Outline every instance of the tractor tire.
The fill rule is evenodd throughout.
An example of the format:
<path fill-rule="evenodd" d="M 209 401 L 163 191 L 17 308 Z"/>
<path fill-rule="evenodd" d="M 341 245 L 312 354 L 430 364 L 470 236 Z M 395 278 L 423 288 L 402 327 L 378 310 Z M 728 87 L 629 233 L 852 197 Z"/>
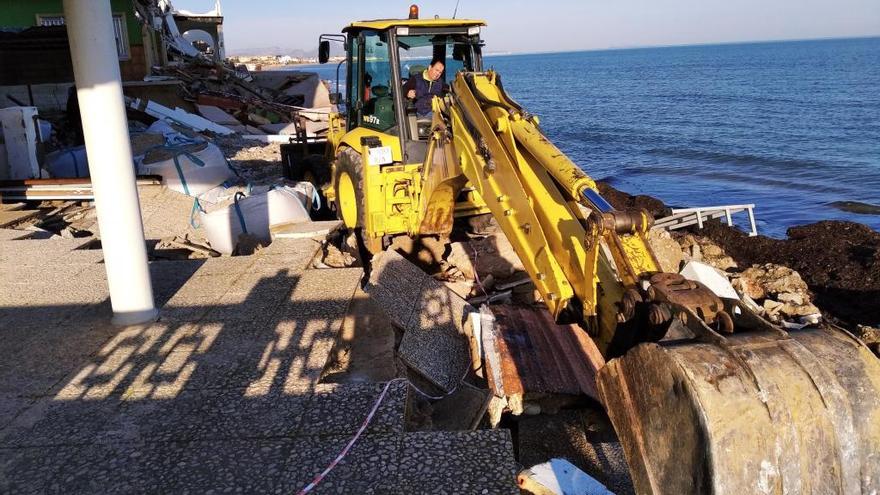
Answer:
<path fill-rule="evenodd" d="M 366 206 L 363 176 L 364 171 L 361 154 L 349 147 L 342 147 L 336 156 L 334 176 L 335 198 L 335 206 L 337 215 L 347 228 L 356 234 L 362 249 L 371 254 L 379 253 L 383 250 L 382 238 L 371 238 L 365 229 L 366 225 Z"/>
<path fill-rule="evenodd" d="M 350 147 L 342 147 L 336 156 L 334 184 L 335 188 L 335 205 L 338 217 L 342 220 L 347 228 L 353 229 L 365 227 L 365 199 L 362 158 L 360 154 Z"/>

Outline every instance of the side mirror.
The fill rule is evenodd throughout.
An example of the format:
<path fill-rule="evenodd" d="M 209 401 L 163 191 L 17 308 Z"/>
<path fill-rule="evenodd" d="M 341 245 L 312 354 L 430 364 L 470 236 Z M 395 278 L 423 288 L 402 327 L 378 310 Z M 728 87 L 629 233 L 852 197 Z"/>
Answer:
<path fill-rule="evenodd" d="M 319 42 L 319 46 L 318 55 L 319 63 L 324 64 L 329 60 L 330 56 L 330 44 L 328 40 L 323 40 Z"/>

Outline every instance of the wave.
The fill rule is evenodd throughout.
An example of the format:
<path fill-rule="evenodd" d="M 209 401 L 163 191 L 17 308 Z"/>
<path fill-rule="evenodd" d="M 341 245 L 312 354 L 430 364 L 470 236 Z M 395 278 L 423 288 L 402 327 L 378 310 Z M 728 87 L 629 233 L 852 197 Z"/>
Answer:
<path fill-rule="evenodd" d="M 805 168 L 825 168 L 829 166 L 821 161 L 790 158 L 783 158 L 750 154 L 740 154 L 682 148 L 654 148 L 646 151 L 646 154 L 691 160 L 700 160 L 718 164 L 737 165 L 747 165 L 773 167 L 794 168 L 800 169 Z"/>
<path fill-rule="evenodd" d="M 835 201 L 826 205 L 846 212 L 863 215 L 880 215 L 880 205 L 876 205 L 872 204 L 855 201 Z"/>

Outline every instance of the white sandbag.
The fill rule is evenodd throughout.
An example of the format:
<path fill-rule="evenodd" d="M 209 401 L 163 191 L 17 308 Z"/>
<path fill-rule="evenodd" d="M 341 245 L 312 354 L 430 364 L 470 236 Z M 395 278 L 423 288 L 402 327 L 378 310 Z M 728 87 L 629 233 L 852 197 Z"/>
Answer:
<path fill-rule="evenodd" d="M 160 149 L 168 158 L 151 163 L 140 162 L 139 173 L 143 175 L 162 175 L 164 185 L 171 189 L 192 196 L 197 196 L 223 183 L 234 176 L 234 172 L 229 166 L 221 150 L 215 144 L 207 143 L 205 147 L 200 150 L 201 145 L 167 146 Z M 150 153 L 145 156 L 145 161 L 149 161 Z"/>
<path fill-rule="evenodd" d="M 60 150 L 47 154 L 45 160 L 46 166 L 52 178 L 72 178 L 89 177 L 88 161 L 85 146 L 79 146 L 77 147 Z"/>
<path fill-rule="evenodd" d="M 199 211 L 200 223 L 212 248 L 222 254 L 232 254 L 238 242 L 239 235 L 246 233 L 266 242 L 271 241 L 270 227 L 281 223 L 297 223 L 310 221 L 310 217 L 302 202 L 300 194 L 287 187 L 280 187 L 261 194 L 249 196 L 238 195 L 238 199 L 229 205 L 210 212 Z"/>

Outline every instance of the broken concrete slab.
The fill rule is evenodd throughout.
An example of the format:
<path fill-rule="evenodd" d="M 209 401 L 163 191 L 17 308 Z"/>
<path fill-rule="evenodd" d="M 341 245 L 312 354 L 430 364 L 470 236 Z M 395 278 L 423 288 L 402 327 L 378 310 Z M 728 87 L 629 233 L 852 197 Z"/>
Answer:
<path fill-rule="evenodd" d="M 274 239 L 284 238 L 289 239 L 294 239 L 324 237 L 337 230 L 342 226 L 342 222 L 337 219 L 332 221 L 318 221 L 278 224 L 270 227 L 270 233 Z"/>
<path fill-rule="evenodd" d="M 444 285 L 430 277 L 395 251 L 387 251 L 375 257 L 367 291 L 385 310 L 391 320 L 405 331 L 398 353 L 405 363 L 446 392 L 452 391 L 470 368 L 470 353 L 464 324 L 470 313 L 477 311 Z"/>
<path fill-rule="evenodd" d="M 202 105 L 196 104 L 197 108 L 200 114 L 207 119 L 217 124 L 228 127 L 231 126 L 240 126 L 241 122 L 231 115 L 216 106 L 206 105 Z"/>
<path fill-rule="evenodd" d="M 395 251 L 387 251 L 374 257 L 369 282 L 365 290 L 373 298 L 377 301 L 394 324 L 401 329 L 405 329 L 415 311 L 415 301 L 420 290 L 429 277 L 424 271 L 406 260 Z"/>

